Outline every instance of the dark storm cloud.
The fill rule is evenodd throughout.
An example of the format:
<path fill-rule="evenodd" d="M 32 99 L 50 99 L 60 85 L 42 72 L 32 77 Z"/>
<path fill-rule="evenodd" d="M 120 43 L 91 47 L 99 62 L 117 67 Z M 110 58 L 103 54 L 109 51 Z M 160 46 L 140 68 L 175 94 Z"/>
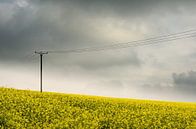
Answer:
<path fill-rule="evenodd" d="M 58 25 L 58 20 L 57 23 L 56 23 L 48 18 L 44 17 L 45 13 L 41 14 L 42 12 L 37 13 L 33 14 L 32 10 L 21 8 L 16 8 L 14 14 L 11 19 L 4 24 L 0 25 L 0 38 L 1 40 L 0 45 L 1 59 L 15 60 L 14 59 L 14 57 L 20 56 L 27 53 L 27 52 L 31 53 L 34 50 L 39 49 L 43 49 L 60 48 L 55 46 L 62 46 L 62 44 L 66 41 L 70 42 L 69 40 L 72 35 L 72 38 L 78 34 L 76 33 L 70 33 L 64 34 L 66 33 L 62 32 Z M 70 26 L 69 24 L 68 27 L 63 28 L 67 30 L 68 30 Z"/>
<path fill-rule="evenodd" d="M 54 4 L 54 1 L 49 1 L 45 2 L 39 1 L 26 1 L 30 4 L 26 7 L 20 7 L 14 4 L 12 10 L 6 10 L 13 13 L 9 19 L 4 23 L 0 24 L 0 40 L 1 38 L 0 46 L 0 56 L 1 60 L 19 60 L 18 56 L 19 57 L 25 54 L 30 53 L 34 50 L 39 49 L 37 50 L 43 49 L 48 50 L 57 49 L 79 48 L 85 46 L 99 46 L 107 42 L 107 40 L 103 38 L 103 36 L 97 34 L 95 28 L 89 22 L 94 20 L 87 20 L 93 17 L 99 17 L 99 14 L 88 15 L 90 14 L 83 6 L 87 6 L 91 3 L 82 3 L 85 5 L 75 5 L 75 3 L 71 1 L 59 1 Z M 139 60 L 137 56 L 130 60 L 135 64 L 139 64 Z M 124 59 L 119 59 L 118 63 L 122 64 Z M 6 3 L 15 4 L 12 0 Z M 81 62 L 81 66 L 86 66 L 84 62 Z M 115 60 L 110 62 L 116 62 Z M 112 64 L 108 62 L 110 64 L 104 64 L 107 65 Z M 103 0 L 101 3 L 103 4 Z M 96 13 L 96 11 L 93 12 Z"/>
<path fill-rule="evenodd" d="M 190 72 L 177 73 L 173 73 L 172 76 L 172 82 L 168 82 L 164 81 L 156 83 L 155 82 L 141 85 L 137 87 L 137 92 L 141 92 L 143 93 L 145 92 L 149 94 L 145 97 L 156 98 L 163 98 L 167 99 L 176 98 L 173 100 L 190 101 L 195 101 L 196 97 L 195 95 L 196 91 L 196 72 L 194 71 L 188 71 Z"/>
<path fill-rule="evenodd" d="M 174 88 L 175 88 L 181 91 L 182 92 L 186 92 L 194 94 L 196 93 L 196 72 L 194 71 L 190 71 L 186 73 L 184 73 L 186 72 L 182 73 L 177 74 L 179 73 L 173 73 L 173 77 L 172 75 L 174 83 Z"/>
<path fill-rule="evenodd" d="M 35 0 L 37 1 L 27 1 L 29 5 L 26 7 L 19 7 L 15 4 L 12 10 L 7 10 L 3 14 L 9 13 L 9 11 L 13 11 L 13 14 L 9 20 L 4 24 L 0 24 L 0 37 L 1 40 L 0 45 L 1 59 L 14 59 L 13 55 L 15 56 L 19 56 L 23 54 L 23 52 L 29 52 L 30 50 L 41 49 L 47 49 L 78 48 L 82 46 L 87 46 L 91 45 L 94 46 L 99 43 L 100 45 L 104 44 L 106 40 L 101 35 L 96 33 L 96 29 L 91 26 L 92 19 L 101 17 L 103 19 L 110 17 L 123 17 L 132 21 L 136 20 L 138 17 L 144 20 L 149 14 L 156 14 L 157 11 L 174 6 L 171 10 L 177 9 L 180 5 L 180 3 L 183 3 L 186 8 L 189 2 L 176 2 L 177 1 L 169 2 L 162 2 L 154 0 L 149 1 L 123 0 L 125 1 L 119 0 L 114 1 L 110 0 L 105 1 L 103 0 L 81 0 L 67 1 L 59 0 L 55 1 L 51 0 L 43 1 Z M 16 4 L 15 1 L 10 0 L 8 1 L 1 1 L 1 5 L 3 3 Z M 5 17 L 1 17 L 0 23 L 3 18 Z M 163 6 L 163 8 L 158 9 Z"/>
<path fill-rule="evenodd" d="M 26 52 L 26 51 L 30 52 L 36 45 L 42 47 L 47 43 L 42 41 L 42 40 L 44 37 L 45 33 L 47 33 L 47 24 L 42 23 L 41 19 L 39 22 L 33 15 L 32 15 L 30 11 L 22 8 L 17 8 L 13 10 L 16 11 L 13 15 L 11 19 L 4 24 L 0 25 L 0 37 L 1 41 L 0 45 L 1 45 L 0 49 L 1 53 L 1 58 L 5 58 L 7 59 L 11 58 L 11 60 L 13 60 L 15 56 L 20 56 Z M 38 38 L 40 38 L 39 42 L 36 42 L 37 37 Z M 3 52 L 3 56 L 2 54 Z"/>

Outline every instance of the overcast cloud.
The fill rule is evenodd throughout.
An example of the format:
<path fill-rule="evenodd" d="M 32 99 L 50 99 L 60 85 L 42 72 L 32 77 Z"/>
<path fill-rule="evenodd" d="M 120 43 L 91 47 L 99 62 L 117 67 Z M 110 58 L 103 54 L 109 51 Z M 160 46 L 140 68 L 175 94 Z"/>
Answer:
<path fill-rule="evenodd" d="M 195 21 L 196 5 L 196 1 L 192 0 L 165 0 L 163 1 L 151 0 L 93 0 L 2 0 L 0 2 L 0 85 L 15 88 L 39 90 L 39 59 L 37 55 L 33 55 L 34 50 L 63 50 L 108 45 L 115 43 L 127 42 L 172 33 L 180 32 L 196 28 Z M 196 65 L 196 49 L 195 38 L 190 38 L 154 45 L 142 47 L 86 53 L 80 54 L 49 54 L 44 57 L 44 90 L 48 91 L 100 95 L 116 97 L 123 97 L 180 101 L 196 101 Z"/>

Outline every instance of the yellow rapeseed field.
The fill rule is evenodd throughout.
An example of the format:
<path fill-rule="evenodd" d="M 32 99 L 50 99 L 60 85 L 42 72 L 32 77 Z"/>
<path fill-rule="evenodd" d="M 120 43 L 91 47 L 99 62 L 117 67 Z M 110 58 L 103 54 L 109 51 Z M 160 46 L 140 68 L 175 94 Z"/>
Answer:
<path fill-rule="evenodd" d="M 72 95 L 56 93 L 40 93 L 35 91 L 31 91 L 19 90 L 7 88 L 0 88 L 0 128 L 5 129 L 9 128 L 18 129 L 39 129 L 43 128 L 70 129 L 114 129 L 157 129 L 161 128 L 168 129 L 174 129 L 195 128 L 196 114 L 196 103 L 163 102 L 161 101 L 136 100 L 132 99 L 120 99 L 103 97 L 99 97 L 79 95 Z"/>

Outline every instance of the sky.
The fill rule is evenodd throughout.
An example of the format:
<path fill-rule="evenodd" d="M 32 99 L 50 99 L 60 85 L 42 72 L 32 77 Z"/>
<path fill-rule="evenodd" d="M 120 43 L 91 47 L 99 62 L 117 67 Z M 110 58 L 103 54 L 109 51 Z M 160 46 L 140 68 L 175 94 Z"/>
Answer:
<path fill-rule="evenodd" d="M 185 31 L 187 30 L 196 29 L 196 19 L 195 15 L 196 11 L 196 1 L 192 0 L 125 0 L 0 0 L 0 85 L 4 87 L 9 87 L 21 89 L 39 90 L 39 56 L 34 54 L 34 50 L 66 50 L 90 47 L 97 47 L 117 43 L 121 43 L 144 39 L 157 36 Z M 184 39 L 153 45 L 122 49 L 94 52 L 81 53 L 57 54 L 51 53 L 44 55 L 43 62 L 43 90 L 46 91 L 68 93 L 94 95 L 127 98 L 179 101 L 196 102 L 196 38 L 194 38 Z"/>

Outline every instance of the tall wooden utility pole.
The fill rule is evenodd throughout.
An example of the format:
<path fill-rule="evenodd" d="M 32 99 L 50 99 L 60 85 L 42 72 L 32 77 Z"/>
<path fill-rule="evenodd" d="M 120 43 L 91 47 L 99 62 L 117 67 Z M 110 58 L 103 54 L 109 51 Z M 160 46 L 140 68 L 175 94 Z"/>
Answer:
<path fill-rule="evenodd" d="M 44 91 L 42 89 L 42 64 L 43 56 L 44 54 L 48 54 L 48 52 L 46 51 L 35 51 L 35 54 L 39 54 L 40 56 L 40 92 Z"/>

